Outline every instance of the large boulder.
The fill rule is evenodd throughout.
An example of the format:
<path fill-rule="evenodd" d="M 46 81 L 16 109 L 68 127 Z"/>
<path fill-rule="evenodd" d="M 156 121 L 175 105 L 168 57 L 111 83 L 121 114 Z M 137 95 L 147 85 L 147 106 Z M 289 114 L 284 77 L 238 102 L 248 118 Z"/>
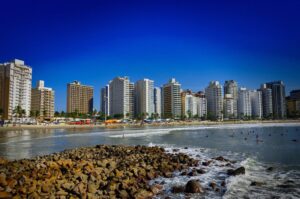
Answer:
<path fill-rule="evenodd" d="M 233 176 L 244 174 L 245 174 L 245 168 L 244 167 L 240 167 L 234 170 L 235 169 L 229 169 L 227 172 L 228 175 Z"/>
<path fill-rule="evenodd" d="M 188 193 L 202 193 L 204 192 L 200 184 L 197 180 L 192 180 L 188 181 L 188 182 L 185 187 L 185 192 Z"/>

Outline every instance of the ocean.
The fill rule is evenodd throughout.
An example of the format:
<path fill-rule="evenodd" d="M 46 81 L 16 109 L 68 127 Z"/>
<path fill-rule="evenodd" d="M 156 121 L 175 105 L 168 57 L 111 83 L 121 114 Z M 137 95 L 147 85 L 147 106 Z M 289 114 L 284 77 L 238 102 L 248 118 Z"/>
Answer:
<path fill-rule="evenodd" d="M 93 146 L 99 144 L 120 145 L 136 145 L 159 146 L 164 147 L 168 153 L 175 153 L 182 152 L 200 160 L 199 168 L 203 169 L 206 173 L 196 176 L 189 176 L 177 174 L 172 178 L 158 178 L 149 183 L 161 183 L 164 187 L 164 194 L 156 197 L 163 198 L 170 195 L 173 198 L 185 198 L 184 194 L 172 194 L 170 189 L 174 186 L 184 185 L 189 179 L 198 179 L 206 191 L 202 194 L 189 196 L 192 198 L 300 198 L 300 123 L 283 124 L 281 123 L 274 123 L 272 124 L 236 124 L 205 126 L 152 127 L 107 129 L 102 128 L 88 129 L 43 129 L 12 131 L 0 131 L 0 156 L 11 160 L 18 159 L 29 158 L 61 151 L 68 149 L 87 146 Z M 213 161 L 209 166 L 205 166 L 200 163 L 219 156 L 222 156 L 236 162 L 229 166 L 220 161 Z M 226 170 L 239 167 L 243 165 L 246 169 L 245 175 L 233 176 L 228 176 Z M 216 183 L 219 188 L 218 192 L 211 190 L 208 185 L 212 182 Z M 218 186 L 224 181 L 226 182 L 226 186 Z"/>

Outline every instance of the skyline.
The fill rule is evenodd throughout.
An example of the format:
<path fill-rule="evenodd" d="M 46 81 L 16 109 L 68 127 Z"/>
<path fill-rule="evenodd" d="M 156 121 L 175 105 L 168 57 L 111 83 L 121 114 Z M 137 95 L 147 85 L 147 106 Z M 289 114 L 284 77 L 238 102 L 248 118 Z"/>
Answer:
<path fill-rule="evenodd" d="M 297 13 L 300 3 L 296 1 L 288 1 L 283 4 L 278 2 L 264 1 L 239 2 L 233 1 L 224 3 L 220 2 L 197 2 L 159 1 L 128 2 L 114 1 L 85 1 L 81 3 L 77 2 L 71 5 L 54 1 L 37 2 L 33 1 L 12 1 L 0 3 L 1 7 L 5 8 L 0 14 L 0 18 L 3 29 L 0 33 L 0 64 L 16 58 L 22 60 L 33 69 L 33 86 L 37 80 L 43 80 L 56 91 L 55 110 L 66 110 L 66 97 L 67 83 L 77 80 L 86 85 L 95 86 L 94 105 L 99 111 L 100 103 L 100 89 L 116 76 L 129 76 L 132 83 L 144 78 L 154 79 L 155 86 L 161 86 L 174 76 L 182 85 L 183 89 L 190 89 L 194 91 L 204 90 L 210 81 L 217 80 L 223 85 L 225 80 L 235 79 L 241 85 L 253 90 L 259 88 L 261 83 L 278 80 L 285 81 L 287 96 L 292 89 L 299 89 L 300 81 L 298 77 L 300 73 L 300 52 L 298 48 L 300 44 L 300 28 L 299 24 L 300 14 Z"/>

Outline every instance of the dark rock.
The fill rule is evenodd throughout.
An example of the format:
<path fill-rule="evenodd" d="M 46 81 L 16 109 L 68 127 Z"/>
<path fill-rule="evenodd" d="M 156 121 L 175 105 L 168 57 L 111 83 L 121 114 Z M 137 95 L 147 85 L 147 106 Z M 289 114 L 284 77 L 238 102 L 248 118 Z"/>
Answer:
<path fill-rule="evenodd" d="M 174 186 L 173 188 L 172 186 L 171 192 L 174 193 L 181 193 L 185 192 L 185 187 L 183 186 Z"/>
<path fill-rule="evenodd" d="M 228 175 L 233 176 L 244 174 L 245 174 L 245 168 L 243 167 L 239 167 L 238 169 L 232 170 L 234 169 L 229 169 L 227 172 Z"/>
<path fill-rule="evenodd" d="M 209 185 L 213 190 L 215 190 L 217 185 L 216 184 L 215 182 L 210 182 Z"/>
<path fill-rule="evenodd" d="M 203 167 L 204 166 L 209 166 L 211 164 L 212 160 L 208 160 L 210 161 L 202 162 Z"/>
<path fill-rule="evenodd" d="M 229 160 L 221 156 L 220 156 L 213 159 L 220 161 L 224 161 L 228 162 Z"/>
<path fill-rule="evenodd" d="M 185 192 L 188 193 L 202 193 L 204 192 L 199 182 L 195 180 L 192 180 L 188 181 L 188 182 L 185 187 Z"/>
<path fill-rule="evenodd" d="M 221 186 L 224 187 L 226 186 L 226 182 L 224 181 L 222 181 Z"/>
<path fill-rule="evenodd" d="M 198 174 L 202 174 L 206 173 L 205 170 L 201 169 L 198 169 L 196 170 Z"/>
<path fill-rule="evenodd" d="M 261 186 L 265 184 L 265 183 L 262 182 L 252 181 L 250 185 L 251 186 Z"/>
<path fill-rule="evenodd" d="M 272 167 L 268 167 L 266 170 L 270 172 L 274 170 L 274 168 Z"/>

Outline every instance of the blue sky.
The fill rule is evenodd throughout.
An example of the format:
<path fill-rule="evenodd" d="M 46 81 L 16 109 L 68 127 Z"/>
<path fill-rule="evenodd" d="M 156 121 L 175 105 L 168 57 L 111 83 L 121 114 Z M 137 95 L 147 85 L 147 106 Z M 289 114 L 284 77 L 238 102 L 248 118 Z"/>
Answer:
<path fill-rule="evenodd" d="M 38 79 L 45 80 L 46 86 L 51 87 L 56 91 L 56 110 L 66 110 L 66 84 L 74 80 L 80 80 L 83 84 L 94 85 L 95 108 L 99 110 L 99 90 L 110 80 L 116 76 L 129 76 L 133 82 L 143 78 L 149 78 L 154 80 L 156 86 L 160 86 L 173 76 L 179 81 L 184 89 L 190 88 L 195 91 L 203 90 L 211 80 L 218 80 L 223 84 L 225 80 L 232 79 L 237 80 L 240 85 L 252 89 L 258 88 L 261 83 L 274 80 L 284 80 L 287 90 L 300 89 L 300 1 L 296 0 L 278 1 L 237 1 L 233 0 L 225 1 L 197 1 L 155 0 L 123 1 L 105 0 L 65 1 L 9 0 L 0 2 L 0 62 L 5 62 L 15 58 L 22 59 L 33 68 L 33 86 Z"/>

